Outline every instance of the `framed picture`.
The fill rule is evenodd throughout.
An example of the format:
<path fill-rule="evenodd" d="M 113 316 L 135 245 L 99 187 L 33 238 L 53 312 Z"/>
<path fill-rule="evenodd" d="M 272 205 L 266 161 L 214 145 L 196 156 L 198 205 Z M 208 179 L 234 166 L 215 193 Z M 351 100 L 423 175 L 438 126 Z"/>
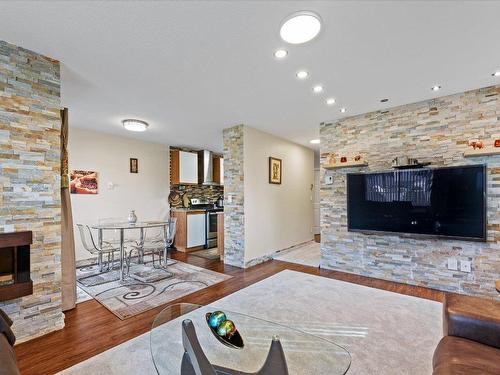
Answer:
<path fill-rule="evenodd" d="M 138 159 L 136 158 L 130 158 L 130 173 L 138 173 Z"/>
<path fill-rule="evenodd" d="M 98 173 L 94 171 L 82 170 L 71 170 L 70 173 L 70 194 L 98 194 Z"/>
<path fill-rule="evenodd" d="M 269 157 L 269 183 L 274 184 L 281 184 L 282 178 L 282 160 L 277 158 L 271 157 Z"/>

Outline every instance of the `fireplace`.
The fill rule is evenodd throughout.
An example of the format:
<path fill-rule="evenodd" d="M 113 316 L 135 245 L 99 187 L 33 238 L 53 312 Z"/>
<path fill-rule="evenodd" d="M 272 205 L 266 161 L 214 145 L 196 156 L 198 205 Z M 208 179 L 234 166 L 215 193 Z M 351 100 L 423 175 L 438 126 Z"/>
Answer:
<path fill-rule="evenodd" d="M 33 290 L 32 281 L 30 278 L 30 246 L 32 243 L 32 231 L 24 231 L 26 232 L 0 233 L 0 301 L 9 300 L 32 294 Z"/>

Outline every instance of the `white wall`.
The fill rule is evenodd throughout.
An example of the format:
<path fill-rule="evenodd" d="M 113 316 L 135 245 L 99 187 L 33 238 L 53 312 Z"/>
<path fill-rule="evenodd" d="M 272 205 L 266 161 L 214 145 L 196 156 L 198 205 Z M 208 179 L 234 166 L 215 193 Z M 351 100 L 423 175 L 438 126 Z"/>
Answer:
<path fill-rule="evenodd" d="M 69 153 L 69 169 L 96 170 L 99 174 L 99 193 L 95 195 L 78 195 L 72 194 L 71 198 L 75 228 L 76 256 L 77 260 L 89 258 L 90 254 L 83 248 L 76 227 L 77 223 L 91 224 L 96 222 L 101 218 L 117 217 L 126 219 L 130 210 L 135 209 L 139 220 L 151 220 L 165 218 L 168 214 L 169 174 L 169 151 L 168 146 L 152 143 L 139 141 L 128 138 L 74 128 L 70 128 L 68 145 Z M 129 173 L 129 158 L 138 158 L 139 174 L 134 174 Z M 116 186 L 111 191 L 107 186 L 109 182 L 113 182 Z"/>
<path fill-rule="evenodd" d="M 314 163 L 314 154 L 313 150 L 247 126 L 244 126 L 244 179 L 245 245 L 245 262 L 252 260 L 312 239 L 313 214 L 312 191 Z M 277 185 L 268 183 L 268 160 L 270 156 L 282 159 L 282 185 Z"/>

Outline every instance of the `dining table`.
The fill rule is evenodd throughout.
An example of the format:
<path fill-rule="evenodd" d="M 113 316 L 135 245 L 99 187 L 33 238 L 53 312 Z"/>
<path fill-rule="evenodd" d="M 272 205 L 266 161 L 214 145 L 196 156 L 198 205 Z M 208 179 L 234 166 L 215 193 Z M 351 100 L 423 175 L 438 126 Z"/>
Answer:
<path fill-rule="evenodd" d="M 125 231 L 130 230 L 139 230 L 140 236 L 139 244 L 143 244 L 144 240 L 144 233 L 145 229 L 163 227 L 166 232 L 169 221 L 146 221 L 142 222 L 131 223 L 127 222 L 105 223 L 92 225 L 91 228 L 97 231 L 98 235 L 99 248 L 102 248 L 103 242 L 103 231 L 119 231 L 120 266 L 120 282 L 125 281 L 124 267 L 125 261 Z M 164 258 L 167 265 L 168 246 L 169 245 L 165 240 Z"/>

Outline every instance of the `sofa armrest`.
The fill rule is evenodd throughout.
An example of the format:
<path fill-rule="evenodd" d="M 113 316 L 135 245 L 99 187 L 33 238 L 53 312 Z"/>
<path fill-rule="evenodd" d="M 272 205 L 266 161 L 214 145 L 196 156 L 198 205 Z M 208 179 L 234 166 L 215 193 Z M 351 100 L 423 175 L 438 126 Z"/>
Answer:
<path fill-rule="evenodd" d="M 0 335 L 4 335 L 8 342 L 12 347 L 14 345 L 16 340 L 15 336 L 10 327 L 12 326 L 12 320 L 6 315 L 4 311 L 0 309 Z"/>
<path fill-rule="evenodd" d="M 459 295 L 446 295 L 443 307 L 443 322 L 444 334 L 463 338 L 471 340 L 487 345 L 500 348 L 500 301 Z"/>

